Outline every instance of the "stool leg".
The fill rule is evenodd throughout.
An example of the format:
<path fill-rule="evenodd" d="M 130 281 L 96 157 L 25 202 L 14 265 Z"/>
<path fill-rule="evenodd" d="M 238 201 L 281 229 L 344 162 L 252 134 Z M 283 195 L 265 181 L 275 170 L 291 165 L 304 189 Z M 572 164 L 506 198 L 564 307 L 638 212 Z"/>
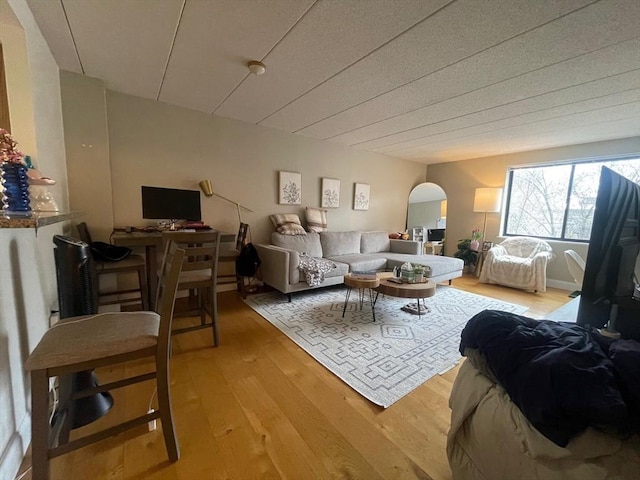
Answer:
<path fill-rule="evenodd" d="M 201 288 L 196 291 L 198 308 L 200 315 L 201 325 L 206 325 L 206 312 L 205 303 L 206 305 L 205 294 L 207 289 Z"/>
<path fill-rule="evenodd" d="M 138 269 L 138 278 L 140 290 L 142 301 L 142 307 L 144 311 L 149 311 L 150 307 L 149 302 L 149 289 L 146 276 L 146 267 L 141 265 Z"/>
<path fill-rule="evenodd" d="M 165 445 L 167 452 L 170 461 L 175 462 L 180 458 L 180 452 L 174 427 L 169 386 L 169 377 L 168 362 L 164 359 L 159 362 L 157 374 L 158 401 Z"/>
<path fill-rule="evenodd" d="M 211 296 L 211 317 L 213 336 L 213 342 L 215 347 L 217 347 L 219 343 L 219 337 L 217 321 L 217 293 L 215 288 L 209 289 Z"/>
<path fill-rule="evenodd" d="M 35 480 L 48 480 L 49 476 L 49 437 L 48 402 L 48 378 L 45 370 L 35 370 L 31 372 L 32 417 L 32 478 Z"/>

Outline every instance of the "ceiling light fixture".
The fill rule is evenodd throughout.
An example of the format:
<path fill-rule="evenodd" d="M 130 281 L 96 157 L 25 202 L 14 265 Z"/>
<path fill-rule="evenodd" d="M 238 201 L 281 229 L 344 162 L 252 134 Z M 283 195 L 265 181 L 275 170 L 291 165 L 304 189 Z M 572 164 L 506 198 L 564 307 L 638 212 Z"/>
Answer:
<path fill-rule="evenodd" d="M 249 62 L 248 63 L 248 67 L 251 73 L 255 74 L 257 76 L 262 74 L 266 72 L 266 67 L 262 62 L 258 61 L 251 61 Z"/>

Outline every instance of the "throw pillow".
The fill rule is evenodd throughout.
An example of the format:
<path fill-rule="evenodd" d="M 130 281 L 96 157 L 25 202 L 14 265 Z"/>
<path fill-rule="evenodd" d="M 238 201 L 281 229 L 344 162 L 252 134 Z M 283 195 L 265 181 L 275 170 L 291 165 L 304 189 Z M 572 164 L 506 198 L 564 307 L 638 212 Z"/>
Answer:
<path fill-rule="evenodd" d="M 322 209 L 306 207 L 305 212 L 306 221 L 308 230 L 312 232 L 321 232 L 327 230 L 327 211 Z"/>
<path fill-rule="evenodd" d="M 306 232 L 302 226 L 294 223 L 287 223 L 277 228 L 277 232 L 286 235 L 306 235 Z"/>
<path fill-rule="evenodd" d="M 302 225 L 297 214 L 274 214 L 269 217 L 273 224 L 276 229 L 286 224 L 293 223 L 293 224 Z"/>
<path fill-rule="evenodd" d="M 287 235 L 306 235 L 306 232 L 302 226 L 299 218 L 297 214 L 274 214 L 269 217 L 274 225 L 274 226 L 279 233 Z"/>

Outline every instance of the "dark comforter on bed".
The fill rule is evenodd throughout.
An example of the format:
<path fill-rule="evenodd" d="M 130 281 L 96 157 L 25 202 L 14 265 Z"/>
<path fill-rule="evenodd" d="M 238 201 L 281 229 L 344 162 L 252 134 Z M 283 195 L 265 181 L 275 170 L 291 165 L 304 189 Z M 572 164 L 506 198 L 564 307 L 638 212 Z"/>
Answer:
<path fill-rule="evenodd" d="M 593 328 L 587 328 L 571 323 L 537 320 L 505 312 L 486 310 L 471 318 L 462 332 L 460 351 L 463 355 L 466 348 L 478 349 L 486 358 L 489 366 L 499 382 L 532 425 L 553 442 L 562 447 L 566 446 L 571 438 L 589 426 L 616 430 L 622 433 L 640 432 L 640 343 L 632 340 L 612 340 L 602 336 Z"/>

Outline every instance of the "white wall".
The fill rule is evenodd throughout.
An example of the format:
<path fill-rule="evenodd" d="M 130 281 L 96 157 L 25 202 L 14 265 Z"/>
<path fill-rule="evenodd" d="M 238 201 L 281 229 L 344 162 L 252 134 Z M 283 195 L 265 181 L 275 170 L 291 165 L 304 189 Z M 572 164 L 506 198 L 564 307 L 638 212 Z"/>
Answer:
<path fill-rule="evenodd" d="M 71 210 L 84 212 L 82 219 L 87 222 L 93 240 L 108 242 L 108 238 L 113 228 L 113 214 L 112 189 L 109 152 L 109 143 L 104 85 L 103 81 L 61 70 L 61 88 L 68 175 L 69 201 Z"/>
<path fill-rule="evenodd" d="M 23 369 L 24 362 L 49 325 L 50 309 L 57 307 L 52 235 L 62 232 L 62 225 L 43 227 L 37 232 L 33 229 L 0 229 L 0 479 L 12 479 L 17 471 L 30 440 L 30 394 L 29 377 Z M 46 175 L 59 181 L 52 191 L 61 207 L 67 207 L 65 152 L 64 152 L 58 69 L 28 9 L 24 0 L 8 0 L 22 26 L 0 22 L 0 36 L 5 56 L 12 133 L 25 153 L 31 155 L 39 169 Z M 1 8 L 8 8 L 5 2 Z"/>
<path fill-rule="evenodd" d="M 441 200 L 427 202 L 411 203 L 408 206 L 408 214 L 407 227 L 410 228 L 416 226 L 424 226 L 430 229 L 434 229 L 439 228 L 437 224 L 441 213 Z"/>
<path fill-rule="evenodd" d="M 606 141 L 483 158 L 479 159 L 429 165 L 427 172 L 427 180 L 441 186 L 446 192 L 448 201 L 447 212 L 447 236 L 446 253 L 451 256 L 456 248 L 457 240 L 464 238 L 469 238 L 472 230 L 483 226 L 484 213 L 473 213 L 473 205 L 475 189 L 481 187 L 504 187 L 508 167 L 513 166 L 612 155 L 640 154 L 640 137 Z M 563 252 L 567 249 L 573 249 L 585 259 L 588 245 L 584 243 L 550 241 L 557 258 L 549 264 L 547 272 L 548 284 L 560 288 L 573 289 L 575 285 L 566 265 Z M 487 224 L 486 241 L 499 242 L 500 214 L 491 214 L 487 215 Z"/>

